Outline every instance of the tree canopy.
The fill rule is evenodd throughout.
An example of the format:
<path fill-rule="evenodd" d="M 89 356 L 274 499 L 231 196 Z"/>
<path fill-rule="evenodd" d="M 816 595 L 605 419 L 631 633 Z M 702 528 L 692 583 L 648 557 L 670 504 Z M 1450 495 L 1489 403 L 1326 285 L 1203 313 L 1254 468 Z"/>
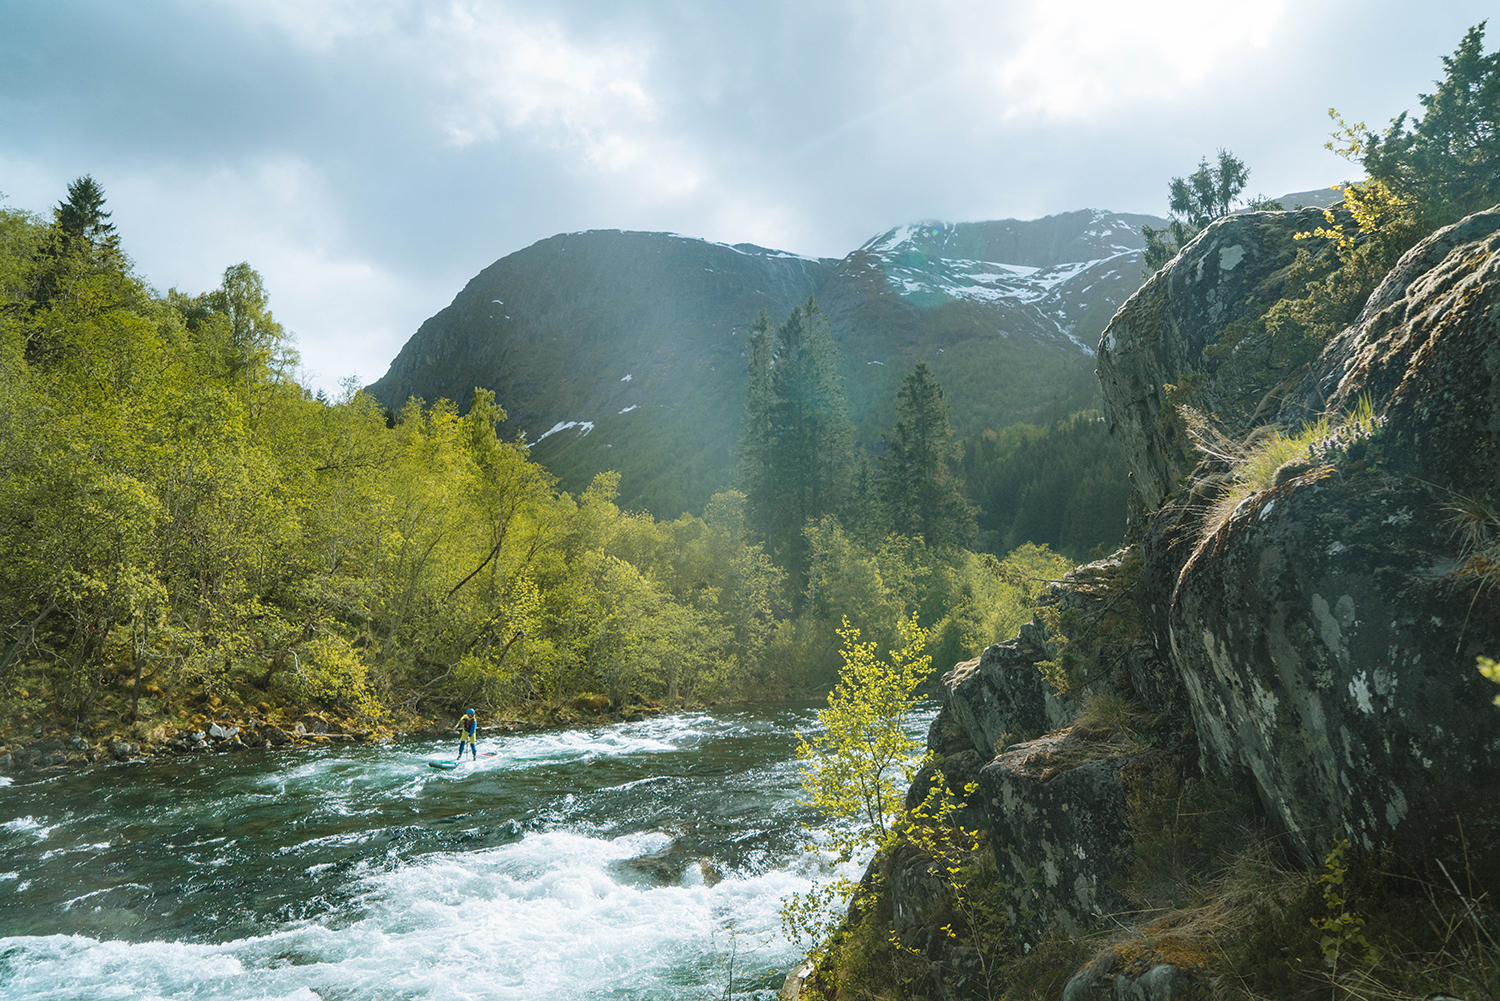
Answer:
<path fill-rule="evenodd" d="M 1148 225 L 1141 227 L 1147 244 L 1144 261 L 1148 274 L 1156 271 L 1179 252 L 1193 237 L 1213 220 L 1228 214 L 1239 199 L 1248 181 L 1249 171 L 1244 162 L 1221 147 L 1212 166 L 1206 156 L 1201 159 L 1198 169 L 1187 178 L 1173 177 L 1169 184 L 1169 225 L 1160 231 Z"/>

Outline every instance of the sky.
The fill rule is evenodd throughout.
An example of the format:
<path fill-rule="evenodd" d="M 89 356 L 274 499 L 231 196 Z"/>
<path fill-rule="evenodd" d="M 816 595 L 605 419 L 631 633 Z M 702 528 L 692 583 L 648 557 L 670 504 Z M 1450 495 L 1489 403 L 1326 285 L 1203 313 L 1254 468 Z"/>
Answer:
<path fill-rule="evenodd" d="M 218 286 L 225 268 L 246 260 L 263 275 L 275 316 L 298 337 L 304 384 L 333 393 L 348 379 L 364 385 L 381 376 L 404 342 L 486 265 L 552 234 L 590 229 L 649 230 L 838 258 L 891 227 L 909 222 L 1033 218 L 1087 207 L 1165 215 L 1166 185 L 1222 146 L 1250 165 L 1249 195 L 1307 191 L 1359 175 L 1325 147 L 1332 109 L 1377 128 L 1430 91 L 1466 30 L 1491 12 L 1471 0 L 1139 0 L 867 0 L 573 0 L 0 0 L 0 205 L 48 215 L 73 179 L 89 173 L 102 185 L 125 248 L 152 287 L 198 293 Z"/>

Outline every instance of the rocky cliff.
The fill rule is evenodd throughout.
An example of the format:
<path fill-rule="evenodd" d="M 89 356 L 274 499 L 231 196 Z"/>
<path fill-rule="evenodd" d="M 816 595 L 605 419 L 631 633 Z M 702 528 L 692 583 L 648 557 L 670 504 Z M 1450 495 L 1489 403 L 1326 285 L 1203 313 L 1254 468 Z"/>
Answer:
<path fill-rule="evenodd" d="M 1225 333 L 1285 294 L 1297 234 L 1322 218 L 1299 212 L 1250 213 L 1215 222 L 1123 305 L 1101 338 L 1098 368 L 1109 422 L 1132 458 L 1133 546 L 1052 586 L 1031 626 L 944 677 L 945 704 L 929 743 L 955 794 L 971 781 L 1002 889 L 1010 949 L 1021 955 L 1052 942 L 1095 936 L 1052 989 L 1065 998 L 1168 998 L 1207 988 L 1212 955 L 1240 930 L 1195 931 L 1203 911 L 1173 911 L 1200 888 L 1145 889 L 1169 881 L 1150 864 L 1192 875 L 1176 842 L 1257 844 L 1295 871 L 1314 872 L 1342 840 L 1412 894 L 1452 890 L 1464 907 L 1500 893 L 1500 712 L 1474 661 L 1500 651 L 1500 517 L 1500 210 L 1474 215 L 1427 238 L 1401 258 L 1352 325 L 1333 339 L 1304 373 L 1249 409 L 1216 412 L 1215 448 L 1195 448 L 1181 421 L 1178 387 L 1192 386 L 1199 407 L 1226 390 Z M 929 996 L 981 996 L 987 988 L 951 942 L 902 931 L 945 976 L 927 978 Z M 922 867 L 908 858 L 890 891 L 892 914 L 931 914 L 933 887 L 910 875 Z M 1311 412 L 1326 417 L 1317 435 L 1297 434 Z M 1307 939 L 1305 911 L 1281 937 Z M 1310 874 L 1300 885 L 1304 900 L 1321 894 Z M 1300 976 L 1338 977 L 1338 962 Z M 1249 475 L 1270 454 L 1281 465 Z"/>

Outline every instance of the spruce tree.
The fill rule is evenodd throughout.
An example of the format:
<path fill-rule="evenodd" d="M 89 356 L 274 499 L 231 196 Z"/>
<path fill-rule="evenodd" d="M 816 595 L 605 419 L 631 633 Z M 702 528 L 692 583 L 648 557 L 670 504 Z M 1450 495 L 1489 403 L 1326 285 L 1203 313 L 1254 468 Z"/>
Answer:
<path fill-rule="evenodd" d="M 898 395 L 897 419 L 891 433 L 884 438 L 888 448 L 880 458 L 880 488 L 892 532 L 924 538 L 930 546 L 941 547 L 964 544 L 974 533 L 974 509 L 964 500 L 959 483 L 949 465 L 958 459 L 961 449 L 953 440 L 943 390 L 923 361 L 904 380 Z"/>
<path fill-rule="evenodd" d="M 114 225 L 108 221 L 113 214 L 104 210 L 105 199 L 102 189 L 90 175 L 85 175 L 68 186 L 68 199 L 60 203 L 54 211 L 56 222 L 60 230 L 71 240 L 84 240 L 97 249 L 118 250 L 119 238 Z"/>
<path fill-rule="evenodd" d="M 806 577 L 808 556 L 804 525 L 838 509 L 842 496 L 852 434 L 841 383 L 836 371 L 837 354 L 825 315 L 811 298 L 795 308 L 775 331 L 763 313 L 751 328 L 746 434 L 742 446 L 743 473 L 751 523 L 766 541 L 768 549 L 790 574 L 794 594 L 800 593 Z"/>

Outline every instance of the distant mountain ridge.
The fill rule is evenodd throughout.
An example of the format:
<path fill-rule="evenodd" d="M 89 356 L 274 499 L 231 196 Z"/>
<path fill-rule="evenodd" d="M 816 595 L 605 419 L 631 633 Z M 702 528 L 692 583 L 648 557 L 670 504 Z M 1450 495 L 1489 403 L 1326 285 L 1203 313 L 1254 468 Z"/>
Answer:
<path fill-rule="evenodd" d="M 591 231 L 554 236 L 501 259 L 471 280 L 450 305 L 425 322 L 370 391 L 385 406 L 398 409 L 409 396 L 467 402 L 476 386 L 492 389 L 510 417 L 501 434 L 529 439 L 535 455 L 575 491 L 605 468 L 621 471 L 621 503 L 665 517 L 702 509 L 711 493 L 732 484 L 746 385 L 745 341 L 749 325 L 763 308 L 775 323 L 811 295 L 825 308 L 842 355 L 846 389 L 859 443 L 874 450 L 893 419 L 895 389 L 918 360 L 926 361 L 946 388 L 957 432 L 1056 417 L 1089 404 L 1096 391 L 1093 354 L 1099 335 L 1120 304 L 1143 283 L 1141 224 L 1165 225 L 1159 217 L 1083 209 L 1030 221 L 913 224 L 888 230 L 841 259 L 813 258 L 746 244 L 726 245 L 664 233 Z"/>

